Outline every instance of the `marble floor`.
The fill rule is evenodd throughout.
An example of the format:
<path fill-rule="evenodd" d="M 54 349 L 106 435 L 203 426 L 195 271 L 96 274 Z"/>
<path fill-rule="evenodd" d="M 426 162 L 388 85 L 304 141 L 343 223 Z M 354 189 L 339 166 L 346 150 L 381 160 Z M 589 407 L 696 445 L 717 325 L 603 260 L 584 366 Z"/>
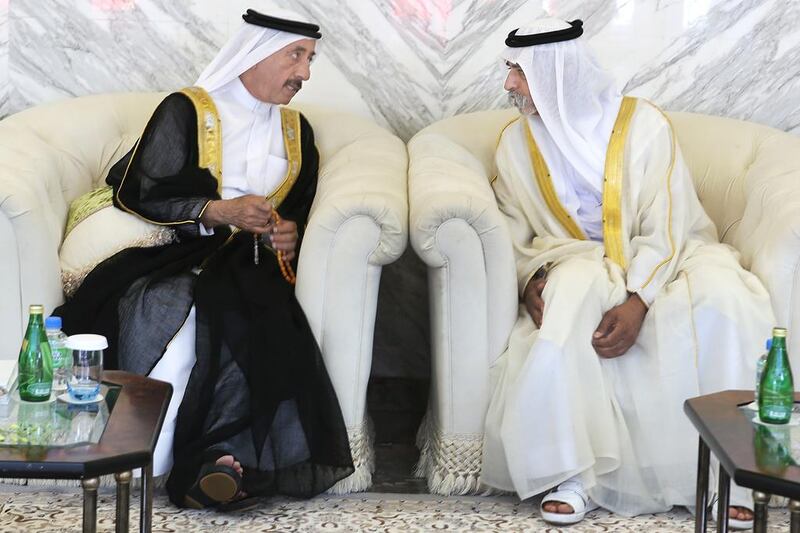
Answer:
<path fill-rule="evenodd" d="M 426 532 L 435 530 L 496 532 L 601 533 L 690 533 L 695 530 L 693 518 L 685 509 L 678 509 L 665 513 L 627 518 L 599 510 L 588 514 L 582 523 L 566 528 L 551 527 L 540 519 L 535 511 L 538 502 L 521 502 L 513 497 L 444 497 L 422 494 L 391 494 L 370 492 L 343 496 L 320 496 L 307 501 L 273 497 L 254 509 L 245 512 L 224 514 L 211 510 L 200 511 L 176 508 L 169 503 L 163 491 L 156 491 L 152 531 L 156 533 L 236 532 Z M 0 486 L 0 533 L 36 532 L 41 533 L 66 533 L 80 530 L 82 502 L 78 489 L 45 490 L 41 488 Z M 114 531 L 114 494 L 112 489 L 100 489 L 98 501 L 98 533 Z M 768 533 L 787 532 L 790 525 L 787 509 L 770 509 Z M 133 529 L 139 525 L 138 499 L 133 497 L 130 520 Z"/>

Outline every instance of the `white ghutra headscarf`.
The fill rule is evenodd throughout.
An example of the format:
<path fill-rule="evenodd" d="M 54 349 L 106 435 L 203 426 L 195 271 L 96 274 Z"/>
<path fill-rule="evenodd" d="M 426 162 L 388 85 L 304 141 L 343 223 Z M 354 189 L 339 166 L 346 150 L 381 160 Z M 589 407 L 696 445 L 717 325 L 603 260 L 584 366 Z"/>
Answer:
<path fill-rule="evenodd" d="M 567 210 L 577 217 L 590 239 L 602 240 L 602 210 L 600 206 L 607 149 L 612 129 L 621 105 L 622 96 L 610 74 L 604 71 L 582 39 L 575 39 L 518 47 L 507 47 L 502 57 L 507 61 L 519 65 L 526 77 L 533 102 L 539 114 L 528 117 L 534 135 L 554 180 L 554 186 Z M 570 29 L 572 24 L 559 19 L 545 17 L 517 30 L 516 34 L 521 37 Z"/>
<path fill-rule="evenodd" d="M 229 40 L 200 75 L 195 85 L 202 87 L 209 93 L 224 86 L 261 61 L 288 45 L 296 41 L 309 38 L 306 36 L 243 22 L 238 30 Z M 289 10 L 273 10 L 270 15 L 277 17 L 304 22 L 301 16 Z"/>

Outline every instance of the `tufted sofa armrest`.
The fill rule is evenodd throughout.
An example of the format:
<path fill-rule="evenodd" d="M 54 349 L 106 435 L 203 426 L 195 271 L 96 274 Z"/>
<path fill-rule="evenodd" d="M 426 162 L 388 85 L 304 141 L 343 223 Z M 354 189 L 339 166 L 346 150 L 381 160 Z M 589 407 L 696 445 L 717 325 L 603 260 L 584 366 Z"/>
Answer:
<path fill-rule="evenodd" d="M 504 219 L 498 208 L 490 183 L 494 175 L 493 158 L 499 132 L 513 115 L 503 112 L 487 112 L 457 117 L 440 122 L 418 133 L 409 143 L 410 240 L 415 251 L 428 267 L 431 326 L 432 376 L 428 413 L 417 437 L 421 453 L 417 473 L 427 478 L 429 491 L 441 494 L 469 493 L 478 490 L 484 417 L 489 403 L 489 367 L 504 350 L 517 313 L 516 273 L 510 236 Z"/>
<path fill-rule="evenodd" d="M 314 128 L 316 142 L 321 156 L 318 186 L 309 222 L 309 228 L 320 226 L 329 230 L 356 216 L 370 218 L 380 230 L 380 237 L 369 257 L 370 264 L 385 265 L 397 259 L 405 249 L 408 233 L 407 165 L 408 161 L 405 145 L 399 138 L 369 121 L 350 115 L 308 106 L 298 106 Z"/>
<path fill-rule="evenodd" d="M 453 342 L 480 345 L 482 352 L 492 354 L 481 362 L 484 368 L 503 352 L 516 310 L 516 279 L 511 241 L 505 221 L 498 208 L 490 183 L 493 175 L 462 146 L 436 132 L 416 136 L 409 144 L 411 163 L 409 175 L 409 192 L 412 247 L 430 269 L 440 269 L 453 299 L 468 298 L 471 292 L 483 293 L 481 301 L 465 300 L 458 304 L 452 299 L 455 313 L 486 314 L 487 336 L 481 339 L 473 338 L 476 330 L 452 332 Z M 448 324 L 440 324 L 440 328 L 447 328 Z M 434 291 L 445 288 L 434 286 Z"/>
<path fill-rule="evenodd" d="M 97 186 L 113 163 L 127 151 L 141 132 L 148 117 L 163 95 L 148 93 L 144 94 L 113 94 L 89 96 L 38 106 L 11 116 L 0 122 L 0 258 L 0 293 L 4 295 L 0 300 L 0 358 L 15 358 L 27 318 L 27 304 L 42 303 L 48 311 L 63 301 L 58 255 L 69 203 L 75 198 Z"/>
<path fill-rule="evenodd" d="M 328 372 L 341 405 L 356 469 L 355 473 L 332 488 L 330 492 L 341 493 L 363 490 L 370 486 L 374 462 L 372 436 L 366 414 L 366 393 L 371 369 L 374 328 L 382 266 L 396 260 L 404 251 L 408 236 L 407 155 L 404 143 L 397 137 L 368 120 L 326 109 L 305 105 L 297 105 L 314 128 L 315 140 L 321 157 L 317 192 L 305 232 L 298 267 L 296 293 L 322 351 Z"/>
<path fill-rule="evenodd" d="M 45 143 L 30 132 L 0 123 L 0 258 L 0 292 L 3 296 L 0 300 L 0 359 L 15 359 L 27 317 L 26 305 L 32 302 L 43 303 L 48 310 L 60 303 L 62 298 L 58 253 L 61 236 L 61 218 L 65 218 L 67 206 L 60 189 L 57 160 L 46 155 L 48 149 Z"/>
<path fill-rule="evenodd" d="M 321 158 L 318 187 L 301 249 L 296 292 L 321 347 L 349 428 L 360 425 L 365 412 L 366 385 L 369 377 L 378 288 L 382 266 L 396 260 L 404 251 L 407 240 L 407 157 L 405 147 L 401 140 L 373 123 L 349 115 L 301 106 L 301 110 L 312 125 Z M 351 364 L 354 359 L 343 354 L 362 354 L 354 369 Z M 359 324 L 359 330 L 353 331 L 353 323 Z"/>

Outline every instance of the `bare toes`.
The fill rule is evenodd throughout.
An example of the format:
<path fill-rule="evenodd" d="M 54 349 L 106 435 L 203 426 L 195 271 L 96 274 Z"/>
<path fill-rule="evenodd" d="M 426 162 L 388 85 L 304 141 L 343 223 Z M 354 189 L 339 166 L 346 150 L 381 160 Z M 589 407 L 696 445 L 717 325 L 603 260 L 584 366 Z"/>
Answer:
<path fill-rule="evenodd" d="M 555 501 L 550 501 L 543 504 L 542 509 L 547 512 L 553 513 L 564 514 L 572 514 L 574 510 L 571 505 L 567 504 L 563 502 Z"/>
<path fill-rule="evenodd" d="M 731 506 L 729 509 L 729 518 L 747 521 L 753 519 L 753 513 L 749 509 L 742 507 L 735 506 Z"/>
<path fill-rule="evenodd" d="M 226 456 L 221 456 L 216 462 L 215 464 L 220 465 L 229 466 L 233 466 L 235 462 L 234 456 L 230 455 L 224 455 Z"/>
<path fill-rule="evenodd" d="M 558 513 L 563 514 L 570 514 L 574 512 L 574 510 L 571 505 L 565 503 L 561 503 L 558 507 Z"/>

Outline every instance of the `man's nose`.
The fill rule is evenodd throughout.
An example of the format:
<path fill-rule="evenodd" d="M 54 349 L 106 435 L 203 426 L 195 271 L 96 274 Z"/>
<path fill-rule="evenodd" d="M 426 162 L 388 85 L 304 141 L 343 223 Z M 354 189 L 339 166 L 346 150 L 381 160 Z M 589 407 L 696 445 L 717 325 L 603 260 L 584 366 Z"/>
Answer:
<path fill-rule="evenodd" d="M 304 81 L 306 81 L 310 79 L 310 63 L 306 62 L 304 62 L 300 67 L 298 74 L 299 77 Z"/>
<path fill-rule="evenodd" d="M 511 91 L 516 89 L 518 76 L 516 74 L 512 69 L 508 75 L 505 81 L 504 86 L 505 91 Z"/>

